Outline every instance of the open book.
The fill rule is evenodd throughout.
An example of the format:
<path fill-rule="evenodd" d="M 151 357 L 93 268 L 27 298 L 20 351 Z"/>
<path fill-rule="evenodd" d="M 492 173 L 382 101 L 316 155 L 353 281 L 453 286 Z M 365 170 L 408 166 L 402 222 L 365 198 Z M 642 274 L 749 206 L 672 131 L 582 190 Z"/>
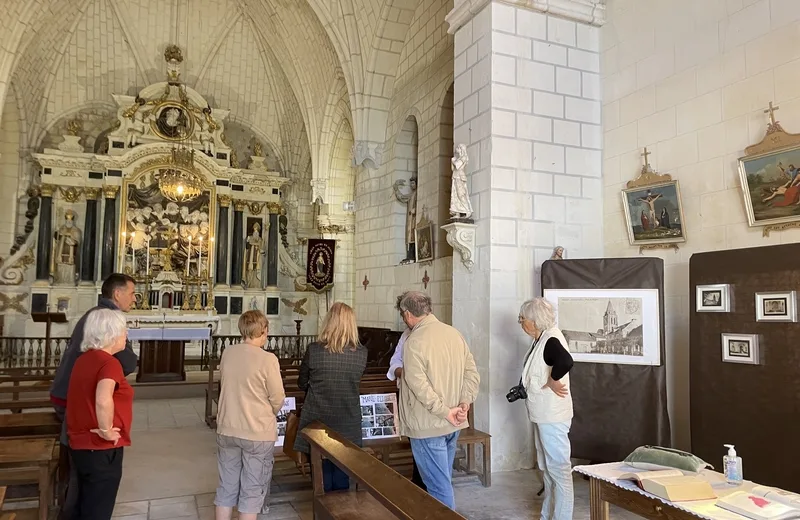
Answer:
<path fill-rule="evenodd" d="M 757 494 L 738 491 L 719 499 L 715 504 L 719 507 L 754 520 L 783 520 L 800 518 L 800 509 L 787 504 L 765 498 Z M 760 493 L 769 493 L 764 491 L 764 489 L 779 491 L 772 488 L 766 488 L 762 486 L 758 486 Z"/>
<path fill-rule="evenodd" d="M 794 493 L 776 488 L 765 486 L 756 486 L 750 490 L 750 493 L 767 499 L 771 501 L 776 502 L 799 509 L 800 509 L 800 494 Z"/>
<path fill-rule="evenodd" d="M 666 500 L 674 502 L 701 500 L 711 500 L 717 498 L 709 482 L 696 476 L 686 476 L 681 470 L 656 470 L 654 471 L 639 471 L 626 473 L 620 476 L 617 480 L 628 480 L 635 481 L 643 490 Z"/>

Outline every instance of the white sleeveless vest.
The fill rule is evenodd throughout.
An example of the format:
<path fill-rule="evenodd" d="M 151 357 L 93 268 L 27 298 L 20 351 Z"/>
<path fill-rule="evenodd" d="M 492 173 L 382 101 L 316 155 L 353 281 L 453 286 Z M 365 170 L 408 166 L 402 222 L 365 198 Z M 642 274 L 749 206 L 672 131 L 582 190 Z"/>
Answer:
<path fill-rule="evenodd" d="M 565 349 L 569 352 L 568 343 L 558 328 L 552 327 L 542 333 L 539 339 L 532 344 L 533 351 L 528 357 L 523 370 L 522 381 L 528 396 L 526 403 L 529 421 L 540 424 L 567 422 L 573 418 L 573 407 L 571 393 L 566 397 L 562 398 L 558 396 L 549 388 L 545 387 L 551 372 L 552 367 L 546 365 L 543 356 L 546 343 L 551 338 L 557 338 Z M 569 388 L 569 373 L 559 380 Z"/>

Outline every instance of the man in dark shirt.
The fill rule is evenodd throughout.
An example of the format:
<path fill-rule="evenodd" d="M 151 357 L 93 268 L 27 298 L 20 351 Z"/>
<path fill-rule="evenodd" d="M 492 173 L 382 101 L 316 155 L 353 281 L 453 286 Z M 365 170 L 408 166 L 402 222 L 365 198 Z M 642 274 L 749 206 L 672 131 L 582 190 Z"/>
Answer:
<path fill-rule="evenodd" d="M 60 441 L 62 453 L 69 453 L 69 445 L 66 430 L 66 399 L 70 378 L 75 362 L 81 354 L 81 344 L 83 340 L 86 317 L 93 311 L 100 308 L 104 308 L 128 312 L 135 301 L 135 282 L 133 278 L 125 274 L 113 273 L 104 282 L 101 289 L 101 298 L 97 306 L 87 311 L 81 319 L 77 322 L 54 378 L 50 391 L 50 399 L 57 415 L 62 422 L 62 429 Z M 77 476 L 75 472 L 74 465 L 70 463 L 70 476 L 66 497 L 61 513 L 60 520 L 71 519 L 78 496 L 77 489 Z M 125 349 L 115 355 L 121 365 L 125 376 L 129 375 L 136 370 L 138 359 L 132 348 L 130 341 L 126 341 Z"/>

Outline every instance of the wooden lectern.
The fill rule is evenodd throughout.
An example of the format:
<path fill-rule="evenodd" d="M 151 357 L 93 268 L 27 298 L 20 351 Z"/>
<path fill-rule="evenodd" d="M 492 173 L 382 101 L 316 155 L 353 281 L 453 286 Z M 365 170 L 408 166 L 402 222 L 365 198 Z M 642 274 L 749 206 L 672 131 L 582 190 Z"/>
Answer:
<path fill-rule="evenodd" d="M 62 312 L 34 312 L 30 314 L 34 323 L 46 323 L 45 346 L 45 354 L 44 367 L 49 367 L 49 363 L 51 351 L 50 347 L 51 335 L 51 323 L 66 323 L 67 321 L 66 314 Z"/>

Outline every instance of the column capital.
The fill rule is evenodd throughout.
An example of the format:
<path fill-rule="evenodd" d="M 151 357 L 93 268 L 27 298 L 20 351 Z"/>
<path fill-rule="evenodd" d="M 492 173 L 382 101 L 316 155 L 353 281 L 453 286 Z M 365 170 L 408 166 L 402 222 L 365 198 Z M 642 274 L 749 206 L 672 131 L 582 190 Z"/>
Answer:
<path fill-rule="evenodd" d="M 240 199 L 234 199 L 233 202 L 234 206 L 234 210 L 238 212 L 242 212 L 246 209 L 248 208 L 249 201 Z"/>
<path fill-rule="evenodd" d="M 84 188 L 84 194 L 87 200 L 96 200 L 99 198 L 102 188 L 86 187 L 88 188 Z"/>
<path fill-rule="evenodd" d="M 606 0 L 461 0 L 457 0 L 454 8 L 445 18 L 450 25 L 448 32 L 454 34 L 487 6 L 493 2 L 505 4 L 520 8 L 556 15 L 581 23 L 597 26 L 603 26 L 606 21 Z"/>
<path fill-rule="evenodd" d="M 116 198 L 117 194 L 119 191 L 120 187 L 115 185 L 107 185 L 103 187 L 104 197 L 108 199 L 112 199 Z"/>
<path fill-rule="evenodd" d="M 52 198 L 56 187 L 54 185 L 48 184 L 41 184 L 39 188 L 39 191 L 42 197 L 45 197 Z"/>
<path fill-rule="evenodd" d="M 227 195 L 218 195 L 217 198 L 219 203 L 221 207 L 229 207 L 231 204 L 232 199 L 231 196 Z"/>

